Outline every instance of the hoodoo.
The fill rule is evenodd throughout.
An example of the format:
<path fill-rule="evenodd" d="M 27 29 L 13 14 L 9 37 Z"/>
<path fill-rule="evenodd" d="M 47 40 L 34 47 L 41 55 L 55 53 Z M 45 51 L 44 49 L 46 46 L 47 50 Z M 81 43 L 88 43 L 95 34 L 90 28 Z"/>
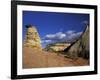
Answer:
<path fill-rule="evenodd" d="M 30 25 L 26 25 L 27 30 L 25 39 L 24 44 L 24 46 L 29 47 L 36 48 L 42 50 L 41 41 L 37 30 L 35 26 Z"/>

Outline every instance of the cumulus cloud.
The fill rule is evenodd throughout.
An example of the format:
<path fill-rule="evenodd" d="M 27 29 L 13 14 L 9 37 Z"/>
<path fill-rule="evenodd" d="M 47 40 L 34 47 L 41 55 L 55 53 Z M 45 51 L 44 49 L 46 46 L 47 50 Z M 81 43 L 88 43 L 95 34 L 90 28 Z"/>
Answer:
<path fill-rule="evenodd" d="M 85 24 L 89 24 L 90 23 L 86 20 L 81 23 Z"/>
<path fill-rule="evenodd" d="M 42 40 L 41 43 L 48 43 L 52 42 L 52 40 Z"/>
<path fill-rule="evenodd" d="M 72 42 L 79 38 L 82 33 L 83 32 L 75 32 L 68 35 L 67 33 L 68 36 L 66 38 L 67 41 L 72 41 Z"/>
<path fill-rule="evenodd" d="M 65 33 L 70 34 L 72 34 L 76 32 L 73 30 L 69 30 Z"/>
<path fill-rule="evenodd" d="M 68 30 L 68 31 L 64 33 L 65 32 L 58 32 L 54 34 L 50 34 L 44 35 L 46 36 L 42 39 L 42 43 L 47 43 L 60 42 L 72 42 L 79 38 L 82 33 L 83 32 L 77 32 L 73 30 Z"/>
<path fill-rule="evenodd" d="M 67 36 L 66 35 L 66 34 L 62 32 L 57 32 L 59 33 L 51 34 L 47 34 L 45 37 L 45 39 L 50 39 L 54 40 L 58 39 L 62 39 Z"/>

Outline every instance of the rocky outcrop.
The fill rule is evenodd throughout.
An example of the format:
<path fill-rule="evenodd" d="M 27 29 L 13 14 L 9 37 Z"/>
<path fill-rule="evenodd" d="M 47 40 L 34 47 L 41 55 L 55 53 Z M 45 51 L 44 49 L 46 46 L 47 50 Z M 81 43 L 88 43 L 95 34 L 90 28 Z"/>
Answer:
<path fill-rule="evenodd" d="M 62 42 L 58 42 L 56 43 L 48 44 L 45 49 L 47 51 L 52 51 L 56 52 L 63 51 L 66 47 L 70 46 L 70 43 Z"/>
<path fill-rule="evenodd" d="M 64 50 L 64 54 L 65 54 L 69 57 L 75 59 L 79 57 L 83 57 L 84 58 L 89 59 L 89 26 L 87 26 L 83 33 L 77 41 L 73 43 L 67 48 Z"/>
<path fill-rule="evenodd" d="M 34 68 L 40 68 L 55 67 L 60 67 L 75 66 L 82 66 L 89 65 L 89 61 L 87 59 L 79 58 L 76 60 L 70 59 L 73 58 L 80 56 L 84 56 L 84 58 L 86 54 L 86 58 L 88 54 L 89 56 L 89 31 L 88 26 L 86 30 L 80 39 L 74 43 L 70 45 L 68 44 L 70 43 L 58 43 L 50 45 L 48 48 L 49 48 L 49 50 L 51 45 L 51 48 L 55 49 L 62 50 L 61 52 L 63 52 L 64 49 L 65 54 L 66 54 L 72 58 L 65 58 L 65 56 L 61 54 L 59 54 L 59 55 L 54 52 L 50 52 L 46 50 L 43 50 L 40 42 L 41 40 L 40 41 L 39 35 L 35 27 L 34 26 L 28 25 L 27 27 L 26 25 L 27 31 L 24 43 L 23 46 L 24 44 L 23 49 L 23 59 L 22 57 L 23 64 L 22 62 L 23 66 L 21 66 L 25 69 Z M 55 48 L 53 47 L 56 46 Z M 66 48 L 67 47 L 69 48 Z"/>
<path fill-rule="evenodd" d="M 27 30 L 26 35 L 24 43 L 24 46 L 29 47 L 36 48 L 40 50 L 42 50 L 41 41 L 38 33 L 36 28 L 34 27 L 36 26 L 28 25 L 26 26 Z"/>

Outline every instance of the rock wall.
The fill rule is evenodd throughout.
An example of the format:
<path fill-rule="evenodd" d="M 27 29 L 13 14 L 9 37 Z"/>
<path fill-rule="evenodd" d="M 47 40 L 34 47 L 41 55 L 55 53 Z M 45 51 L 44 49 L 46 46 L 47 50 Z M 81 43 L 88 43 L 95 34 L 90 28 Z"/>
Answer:
<path fill-rule="evenodd" d="M 81 37 L 75 42 L 70 45 L 72 46 L 70 46 L 64 50 L 64 53 L 71 58 L 75 59 L 79 57 L 83 57 L 84 58 L 89 59 L 89 26 L 87 26 Z"/>

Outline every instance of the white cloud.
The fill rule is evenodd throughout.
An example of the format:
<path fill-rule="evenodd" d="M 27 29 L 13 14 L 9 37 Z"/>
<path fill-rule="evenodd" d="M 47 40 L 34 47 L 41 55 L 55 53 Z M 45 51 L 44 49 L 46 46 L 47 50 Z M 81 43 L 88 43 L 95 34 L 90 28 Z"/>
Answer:
<path fill-rule="evenodd" d="M 79 32 L 75 35 L 79 35 L 79 36 L 84 32 Z"/>
<path fill-rule="evenodd" d="M 67 34 L 60 32 L 59 32 L 55 34 L 49 34 L 45 36 L 45 39 L 62 39 L 67 36 L 65 35 Z"/>
<path fill-rule="evenodd" d="M 52 40 L 42 40 L 41 43 L 48 43 L 52 42 Z"/>
<path fill-rule="evenodd" d="M 68 36 L 67 40 L 70 40 L 71 41 L 76 39 L 79 38 L 82 33 L 83 32 L 75 32 L 77 33 L 73 33 Z"/>
<path fill-rule="evenodd" d="M 56 33 L 56 38 L 60 39 L 64 39 L 62 38 L 66 37 L 66 34 L 61 32 L 57 32 L 59 33 Z"/>
<path fill-rule="evenodd" d="M 76 32 L 73 30 L 69 30 L 65 33 L 68 34 L 72 34 Z"/>
<path fill-rule="evenodd" d="M 54 34 L 47 34 L 43 39 L 42 43 L 46 43 L 59 42 L 66 42 L 64 41 L 69 42 L 70 42 L 74 41 L 79 38 L 82 33 L 83 32 L 77 32 L 73 30 L 70 30 L 64 33 L 63 32 L 59 32 Z"/>
<path fill-rule="evenodd" d="M 82 23 L 86 24 L 90 23 L 88 21 L 83 21 Z"/>
<path fill-rule="evenodd" d="M 48 34 L 44 37 L 48 38 L 52 38 L 50 39 L 55 38 L 55 34 Z"/>

